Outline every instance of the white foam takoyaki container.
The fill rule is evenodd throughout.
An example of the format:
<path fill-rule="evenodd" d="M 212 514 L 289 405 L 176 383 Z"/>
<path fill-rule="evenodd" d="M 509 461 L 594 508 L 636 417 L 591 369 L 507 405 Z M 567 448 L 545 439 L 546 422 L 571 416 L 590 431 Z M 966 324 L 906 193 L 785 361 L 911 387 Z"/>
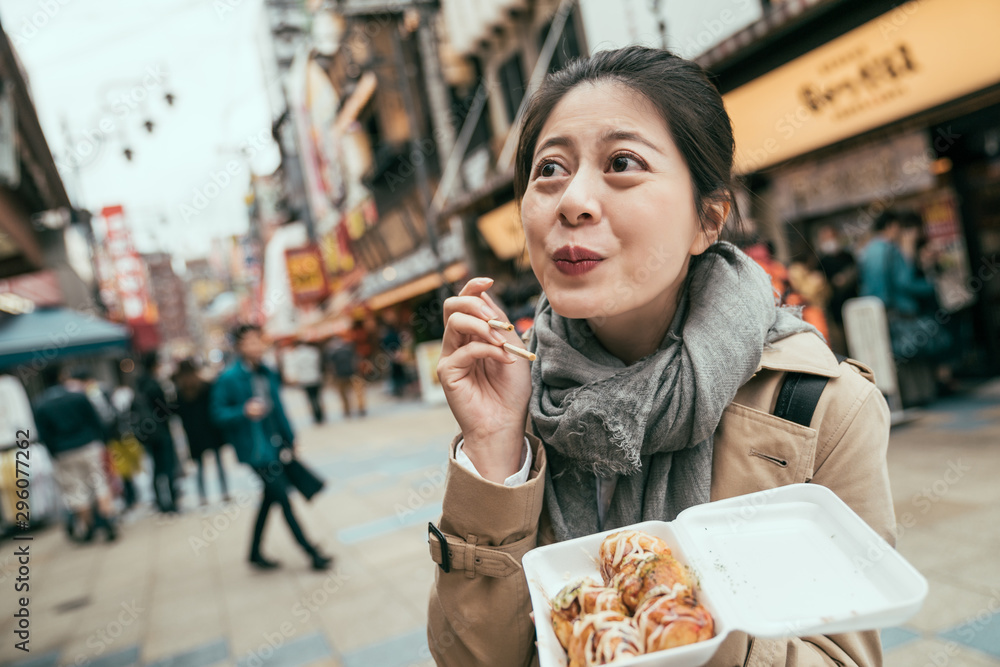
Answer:
<path fill-rule="evenodd" d="M 588 575 L 602 581 L 597 560 L 600 543 L 607 535 L 624 530 L 640 530 L 663 539 L 681 563 L 689 567 L 698 583 L 698 598 L 714 617 L 716 634 L 711 640 L 614 662 L 616 666 L 698 667 L 708 662 L 730 632 L 742 631 L 761 638 L 779 638 L 877 629 L 901 624 L 919 610 L 929 589 L 925 578 L 827 487 L 811 484 L 795 484 L 688 508 L 672 522 L 650 521 L 534 549 L 523 557 L 523 567 L 529 586 L 535 620 L 540 667 L 565 667 L 568 660 L 552 629 L 549 601 L 569 582 Z"/>

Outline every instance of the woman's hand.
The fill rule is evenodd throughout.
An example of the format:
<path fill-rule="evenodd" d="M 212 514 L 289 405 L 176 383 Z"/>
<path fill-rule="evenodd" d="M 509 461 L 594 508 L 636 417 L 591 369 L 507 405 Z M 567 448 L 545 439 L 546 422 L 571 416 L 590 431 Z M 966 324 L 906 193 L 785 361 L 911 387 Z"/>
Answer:
<path fill-rule="evenodd" d="M 447 299 L 444 303 L 445 332 L 437 372 L 450 407 L 462 431 L 464 439 L 463 449 L 483 477 L 499 484 L 520 469 L 528 404 L 531 392 L 530 363 L 504 350 L 503 343 L 524 347 L 516 332 L 493 330 L 487 322 L 491 319 L 509 321 L 485 291 L 494 284 L 490 278 L 475 278 L 469 281 L 458 296 Z"/>

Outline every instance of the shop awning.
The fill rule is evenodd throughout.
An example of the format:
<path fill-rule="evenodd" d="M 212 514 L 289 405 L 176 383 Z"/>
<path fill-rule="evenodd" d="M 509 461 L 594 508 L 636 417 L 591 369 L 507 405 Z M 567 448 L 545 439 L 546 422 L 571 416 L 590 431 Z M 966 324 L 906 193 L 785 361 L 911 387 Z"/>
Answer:
<path fill-rule="evenodd" d="M 0 320 L 0 369 L 38 360 L 44 361 L 84 355 L 116 348 L 128 349 L 130 341 L 130 331 L 124 326 L 112 323 L 90 314 L 63 308 L 51 308 L 7 317 Z"/>
<path fill-rule="evenodd" d="M 455 282 L 468 275 L 468 265 L 464 262 L 458 262 L 446 267 L 443 271 L 426 275 L 372 297 L 367 300 L 366 304 L 370 310 L 377 311 L 395 304 L 426 293 L 438 288 L 446 282 Z"/>

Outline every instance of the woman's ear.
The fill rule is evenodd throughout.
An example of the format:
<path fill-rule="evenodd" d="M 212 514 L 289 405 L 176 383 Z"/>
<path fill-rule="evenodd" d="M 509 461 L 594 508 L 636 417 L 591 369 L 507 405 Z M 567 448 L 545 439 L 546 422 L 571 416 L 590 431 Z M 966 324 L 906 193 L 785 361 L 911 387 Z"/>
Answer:
<path fill-rule="evenodd" d="M 726 200 L 711 203 L 706 205 L 703 218 L 703 224 L 695 238 L 690 250 L 690 255 L 699 255 L 703 253 L 713 244 L 717 241 L 728 217 L 731 207 L 730 201 Z"/>

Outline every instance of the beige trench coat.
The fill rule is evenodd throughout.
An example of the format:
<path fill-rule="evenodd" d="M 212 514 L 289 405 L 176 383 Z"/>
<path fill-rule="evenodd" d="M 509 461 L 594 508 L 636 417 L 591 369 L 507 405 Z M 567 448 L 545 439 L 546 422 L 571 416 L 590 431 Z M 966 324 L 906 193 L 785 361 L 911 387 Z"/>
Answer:
<path fill-rule="evenodd" d="M 889 428 L 889 411 L 867 368 L 851 360 L 840 363 L 817 336 L 807 333 L 788 337 L 764 352 L 758 372 L 740 391 L 725 411 L 715 435 L 711 499 L 717 500 L 793 483 L 810 482 L 829 487 L 886 540 L 894 544 L 895 523 L 886 463 Z M 545 452 L 538 439 L 531 437 L 534 460 L 529 482 L 513 489 L 489 482 L 457 466 L 452 452 L 439 527 L 449 542 L 451 572 L 438 569 L 429 604 L 428 640 L 437 665 L 452 667 L 523 667 L 537 663 L 527 584 L 520 566 L 521 557 L 533 547 L 553 541 L 543 505 Z M 709 665 L 713 667 L 844 666 L 872 667 L 883 664 L 878 631 L 765 641 L 735 632 L 724 642 Z M 785 373 L 793 371 L 830 377 L 808 428 L 771 415 Z M 430 539 L 431 558 L 441 563 L 440 542 Z"/>

